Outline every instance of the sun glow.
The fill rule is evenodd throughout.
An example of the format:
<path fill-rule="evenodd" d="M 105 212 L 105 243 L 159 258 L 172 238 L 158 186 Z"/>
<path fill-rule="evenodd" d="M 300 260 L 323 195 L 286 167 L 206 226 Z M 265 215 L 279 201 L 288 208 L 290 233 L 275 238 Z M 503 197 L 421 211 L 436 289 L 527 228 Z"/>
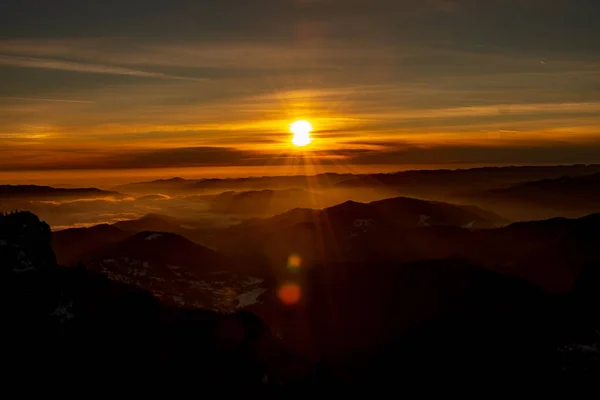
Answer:
<path fill-rule="evenodd" d="M 313 129 L 313 128 L 310 122 L 303 120 L 299 120 L 294 122 L 290 125 L 290 130 L 293 134 L 292 142 L 294 145 L 302 147 L 307 145 L 312 142 L 312 138 L 310 137 L 310 133 Z"/>

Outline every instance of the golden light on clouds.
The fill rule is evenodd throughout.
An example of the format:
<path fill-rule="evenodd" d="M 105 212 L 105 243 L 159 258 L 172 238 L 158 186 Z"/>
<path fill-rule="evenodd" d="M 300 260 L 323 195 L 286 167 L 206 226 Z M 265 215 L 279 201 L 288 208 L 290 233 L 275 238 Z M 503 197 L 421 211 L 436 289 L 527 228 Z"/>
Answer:
<path fill-rule="evenodd" d="M 305 120 L 299 120 L 294 122 L 290 126 L 290 130 L 293 134 L 292 143 L 297 146 L 303 147 L 311 143 L 312 139 L 310 133 L 313 129 L 312 124 Z"/>

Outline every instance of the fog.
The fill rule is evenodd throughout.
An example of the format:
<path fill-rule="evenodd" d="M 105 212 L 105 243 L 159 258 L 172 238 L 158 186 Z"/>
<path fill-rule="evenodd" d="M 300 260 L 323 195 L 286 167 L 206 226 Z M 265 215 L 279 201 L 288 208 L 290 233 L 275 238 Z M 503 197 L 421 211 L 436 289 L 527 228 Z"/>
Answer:
<path fill-rule="evenodd" d="M 366 175 L 328 173 L 314 176 L 294 175 L 197 179 L 169 178 L 139 182 L 127 181 L 94 189 L 89 185 L 57 184 L 50 187 L 5 185 L 0 188 L 0 211 L 20 210 L 33 212 L 50 225 L 53 230 L 115 223 L 120 221 L 137 219 L 152 214 L 177 219 L 177 225 L 197 229 L 209 230 L 234 225 L 246 219 L 272 216 L 297 208 L 323 209 L 350 200 L 365 203 L 399 196 L 464 205 L 474 205 L 497 214 L 510 221 L 520 221 L 562 217 L 579 217 L 599 211 L 600 193 L 597 188 L 600 180 L 600 165 L 575 165 L 573 166 L 490 168 L 462 170 L 410 171 L 401 173 Z"/>
<path fill-rule="evenodd" d="M 0 199 L 0 211 L 20 210 L 33 212 L 49 224 L 54 231 L 77 227 L 87 227 L 100 224 L 112 224 L 120 221 L 138 219 L 149 214 L 157 214 L 178 219 L 182 225 L 197 228 L 210 229 L 233 225 L 244 219 L 256 217 L 267 217 L 295 208 L 305 208 L 322 209 L 349 200 L 364 202 L 382 199 L 392 195 L 392 191 L 369 189 L 318 189 L 314 190 L 298 189 L 284 189 L 276 190 L 262 189 L 249 191 L 239 190 L 174 191 L 177 193 L 166 191 L 133 195 L 126 193 L 121 196 L 113 196 L 88 198 L 18 199 Z"/>

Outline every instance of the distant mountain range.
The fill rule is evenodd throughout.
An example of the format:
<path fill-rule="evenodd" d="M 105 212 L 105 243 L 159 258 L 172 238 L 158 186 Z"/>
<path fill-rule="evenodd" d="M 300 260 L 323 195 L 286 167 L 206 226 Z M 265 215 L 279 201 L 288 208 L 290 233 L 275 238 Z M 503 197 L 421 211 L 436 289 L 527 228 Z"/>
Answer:
<path fill-rule="evenodd" d="M 219 213 L 243 215 L 263 215 L 268 214 L 272 215 L 296 208 L 302 208 L 320 206 L 325 206 L 327 201 L 332 201 L 327 199 L 322 195 L 318 194 L 302 189 L 292 189 L 274 190 L 264 189 L 266 190 L 238 192 L 230 191 L 222 193 L 214 197 L 210 202 L 210 210 Z"/>
<path fill-rule="evenodd" d="M 448 170 L 418 170 L 384 174 L 365 174 L 361 175 L 349 174 L 327 173 L 310 176 L 270 176 L 226 179 L 210 178 L 195 180 L 179 178 L 166 179 L 122 185 L 115 188 L 118 192 L 139 194 L 174 193 L 194 191 L 214 191 L 231 190 L 244 191 L 266 189 L 284 189 L 297 188 L 301 189 L 330 188 L 365 188 L 369 187 L 392 188 L 399 194 L 412 195 L 450 194 L 467 190 L 484 190 L 533 180 L 557 178 L 563 176 L 576 176 L 596 173 L 600 173 L 600 165 L 572 165 L 564 166 L 487 167 L 470 169 Z"/>
<path fill-rule="evenodd" d="M 351 174 L 326 173 L 312 176 L 296 175 L 298 176 L 271 176 L 240 178 L 208 178 L 197 180 L 188 180 L 180 178 L 165 179 L 146 182 L 132 183 L 118 186 L 114 189 L 128 193 L 155 193 L 159 192 L 174 193 L 193 191 L 206 190 L 220 191 L 233 189 L 247 191 L 261 189 L 279 189 L 327 187 L 331 187 L 344 180 L 355 177 Z"/>
<path fill-rule="evenodd" d="M 586 265 L 600 261 L 600 253 L 593 241 L 600 238 L 600 213 L 579 219 L 556 218 L 551 220 L 521 223 L 490 229 L 493 225 L 502 224 L 502 219 L 477 209 L 400 198 L 365 204 L 348 202 L 325 210 L 295 210 L 267 219 L 248 221 L 219 232 L 207 239 L 215 248 L 244 261 L 243 266 L 262 265 L 266 271 L 284 271 L 289 255 L 296 254 L 308 264 L 340 262 L 409 262 L 421 260 L 457 258 L 467 260 L 491 270 L 522 277 L 552 292 L 563 292 L 571 288 L 575 278 Z"/>
<path fill-rule="evenodd" d="M 310 209 L 294 209 L 270 218 L 248 220 L 232 227 L 214 232 L 212 236 L 207 239 L 212 246 L 229 254 L 237 254 L 241 257 L 248 257 L 252 254 L 260 253 L 259 260 L 266 256 L 273 263 L 285 264 L 285 259 L 291 254 L 297 253 L 307 260 L 318 260 L 341 261 L 363 259 L 375 256 L 375 248 L 381 248 L 380 257 L 391 257 L 406 246 L 400 242 L 396 245 L 394 241 L 399 238 L 399 233 L 408 230 L 428 227 L 477 229 L 499 226 L 508 223 L 504 219 L 494 214 L 472 206 L 458 206 L 447 203 L 428 201 L 401 197 L 372 202 L 367 204 L 350 201 L 320 210 Z M 389 247 L 382 248 L 386 242 Z"/>
<path fill-rule="evenodd" d="M 228 271 L 269 280 L 285 278 L 288 274 L 286 266 L 291 255 L 298 255 L 305 264 L 341 262 L 409 262 L 422 260 L 456 258 L 467 260 L 491 270 L 522 277 L 553 292 L 563 292 L 571 287 L 575 278 L 584 266 L 600 260 L 594 240 L 600 238 L 598 214 L 579 219 L 567 219 L 561 218 L 508 225 L 506 220 L 490 212 L 475 207 L 405 198 L 395 198 L 369 203 L 347 202 L 321 210 L 296 209 L 268 218 L 248 220 L 232 227 L 207 230 L 186 228 L 183 221 L 157 215 L 149 215 L 138 220 L 123 221 L 111 226 L 103 225 L 87 228 L 65 230 L 53 233 L 53 245 L 61 264 L 70 265 L 78 261 L 100 260 L 123 257 L 144 261 L 141 254 L 152 254 L 152 259 L 161 260 L 161 252 L 165 252 L 165 261 L 161 264 L 178 265 L 171 257 L 176 253 L 184 254 L 184 259 L 176 262 L 188 265 L 213 265 L 203 256 L 198 256 L 186 246 L 197 245 L 207 246 L 228 257 L 233 269 L 225 267 Z M 138 234 L 153 235 L 147 232 L 164 232 L 178 235 L 172 247 L 154 247 L 162 242 L 135 240 L 141 250 L 125 245 L 122 254 L 103 253 L 99 250 L 113 249 Z"/>
<path fill-rule="evenodd" d="M 88 198 L 111 197 L 124 197 L 121 193 L 110 191 L 101 190 L 96 188 L 56 188 L 47 186 L 27 185 L 0 185 L 0 199 L 7 199 L 11 200 L 20 199 L 38 199 L 47 200 L 67 198 Z"/>
<path fill-rule="evenodd" d="M 563 176 L 559 178 L 531 181 L 505 187 L 476 192 L 466 196 L 465 198 L 496 209 L 502 210 L 504 214 L 509 215 L 516 219 L 526 219 L 550 217 L 557 215 L 580 216 L 595 212 L 600 212 L 600 173 L 590 175 L 576 176 Z"/>
<path fill-rule="evenodd" d="M 392 186 L 397 188 L 426 193 L 437 192 L 451 193 L 455 191 L 470 190 L 484 190 L 533 180 L 557 178 L 564 176 L 580 176 L 600 172 L 600 164 L 594 165 L 546 166 L 500 167 L 489 167 L 452 170 L 431 170 L 409 171 L 386 174 L 377 174 L 358 176 L 353 179 L 343 181 L 338 185 L 346 187 Z"/>

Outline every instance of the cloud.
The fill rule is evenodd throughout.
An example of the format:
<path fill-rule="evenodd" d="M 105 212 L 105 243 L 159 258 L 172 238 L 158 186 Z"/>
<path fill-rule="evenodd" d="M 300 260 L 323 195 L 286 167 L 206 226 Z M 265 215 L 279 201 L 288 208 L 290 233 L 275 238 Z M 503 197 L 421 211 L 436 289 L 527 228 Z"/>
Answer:
<path fill-rule="evenodd" d="M 6 158 L 0 167 L 0 171 L 56 169 L 54 170 L 77 169 L 117 169 L 179 167 L 205 166 L 258 165 L 265 156 L 251 152 L 224 147 L 215 147 L 206 146 L 200 147 L 165 148 L 161 149 L 141 149 L 122 151 L 82 149 L 76 152 L 66 149 L 52 148 L 48 150 L 22 147 L 15 157 Z"/>
<path fill-rule="evenodd" d="M 77 62 L 60 60 L 43 58 L 27 57 L 0 55 L 0 65 L 33 68 L 49 69 L 87 73 L 94 73 L 129 76 L 166 79 L 187 80 L 205 80 L 199 78 L 185 77 L 156 72 L 150 72 L 132 69 L 113 66 L 97 64 L 86 64 Z"/>
<path fill-rule="evenodd" d="M 390 115 L 373 115 L 372 118 L 391 118 L 395 120 L 418 119 L 445 118 L 484 117 L 496 116 L 521 115 L 549 114 L 564 113 L 572 114 L 587 113 L 593 114 L 600 111 L 600 102 L 591 102 L 587 103 L 552 103 L 530 104 L 500 104 L 480 106 L 458 107 L 448 108 L 428 109 L 400 111 Z"/>
<path fill-rule="evenodd" d="M 93 104 L 96 102 L 91 101 L 79 100 L 59 99 L 39 98 L 17 97 L 0 97 L 0 100 L 17 100 L 21 101 L 44 102 L 66 103 L 85 104 Z"/>
<path fill-rule="evenodd" d="M 113 161 L 109 160 L 113 168 L 150 167 L 162 167 L 175 165 L 180 166 L 226 165 L 244 164 L 244 161 L 252 158 L 254 154 L 250 152 L 224 147 L 189 147 L 186 148 L 162 149 L 129 153 L 122 156 L 117 156 Z"/>
<path fill-rule="evenodd" d="M 595 140 L 583 144 L 556 142 L 522 145 L 517 146 L 505 145 L 490 146 L 484 143 L 476 145 L 458 145 L 420 146 L 407 143 L 385 142 L 373 142 L 380 148 L 371 150 L 361 149 L 343 151 L 348 157 L 346 161 L 351 164 L 362 165 L 429 165 L 433 166 L 456 165 L 472 166 L 477 165 L 516 165 L 539 164 L 569 164 L 586 163 L 593 164 L 600 163 L 600 140 Z"/>
<path fill-rule="evenodd" d="M 599 104 L 596 88 L 600 85 L 597 26 L 589 16 L 600 10 L 597 1 L 581 0 L 575 8 L 568 1 L 518 0 L 372 0 L 367 8 L 362 0 L 232 0 L 187 2 L 176 7 L 164 0 L 149 1 L 141 8 L 137 2 L 84 2 L 68 0 L 63 8 L 37 1 L 22 0 L 0 13 L 0 68 L 10 73 L 0 75 L 0 147 L 1 169 L 88 168 L 122 168 L 211 165 L 247 165 L 290 162 L 296 155 L 278 155 L 287 149 L 287 127 L 293 119 L 310 119 L 315 127 L 314 155 L 324 163 L 340 160 L 369 163 L 404 162 L 412 159 L 403 149 L 411 149 L 423 159 L 477 159 L 447 149 L 469 148 L 497 158 L 511 159 L 510 152 L 494 153 L 479 149 L 538 145 L 549 149 L 561 140 L 581 148 L 600 132 Z M 209 83 L 191 84 L 208 77 Z M 349 142 L 374 142 L 361 145 Z"/>
<path fill-rule="evenodd" d="M 586 141 L 573 143 L 558 139 L 552 141 L 517 143 L 493 143 L 482 141 L 475 143 L 442 143 L 421 144 L 417 142 L 390 140 L 348 142 L 342 147 L 330 149 L 318 149 L 302 151 L 291 149 L 281 152 L 260 152 L 221 147 L 198 147 L 168 148 L 148 150 L 144 149 L 115 152 L 73 154 L 68 151 L 60 153 L 56 148 L 48 157 L 32 152 L 28 153 L 26 149 L 20 152 L 20 159 L 7 159 L 0 167 L 0 171 L 37 170 L 69 170 L 73 169 L 92 170 L 157 168 L 172 167 L 182 168 L 189 167 L 244 167 L 306 165 L 322 166 L 335 165 L 442 165 L 547 164 L 600 163 L 600 142 L 597 138 Z"/>

